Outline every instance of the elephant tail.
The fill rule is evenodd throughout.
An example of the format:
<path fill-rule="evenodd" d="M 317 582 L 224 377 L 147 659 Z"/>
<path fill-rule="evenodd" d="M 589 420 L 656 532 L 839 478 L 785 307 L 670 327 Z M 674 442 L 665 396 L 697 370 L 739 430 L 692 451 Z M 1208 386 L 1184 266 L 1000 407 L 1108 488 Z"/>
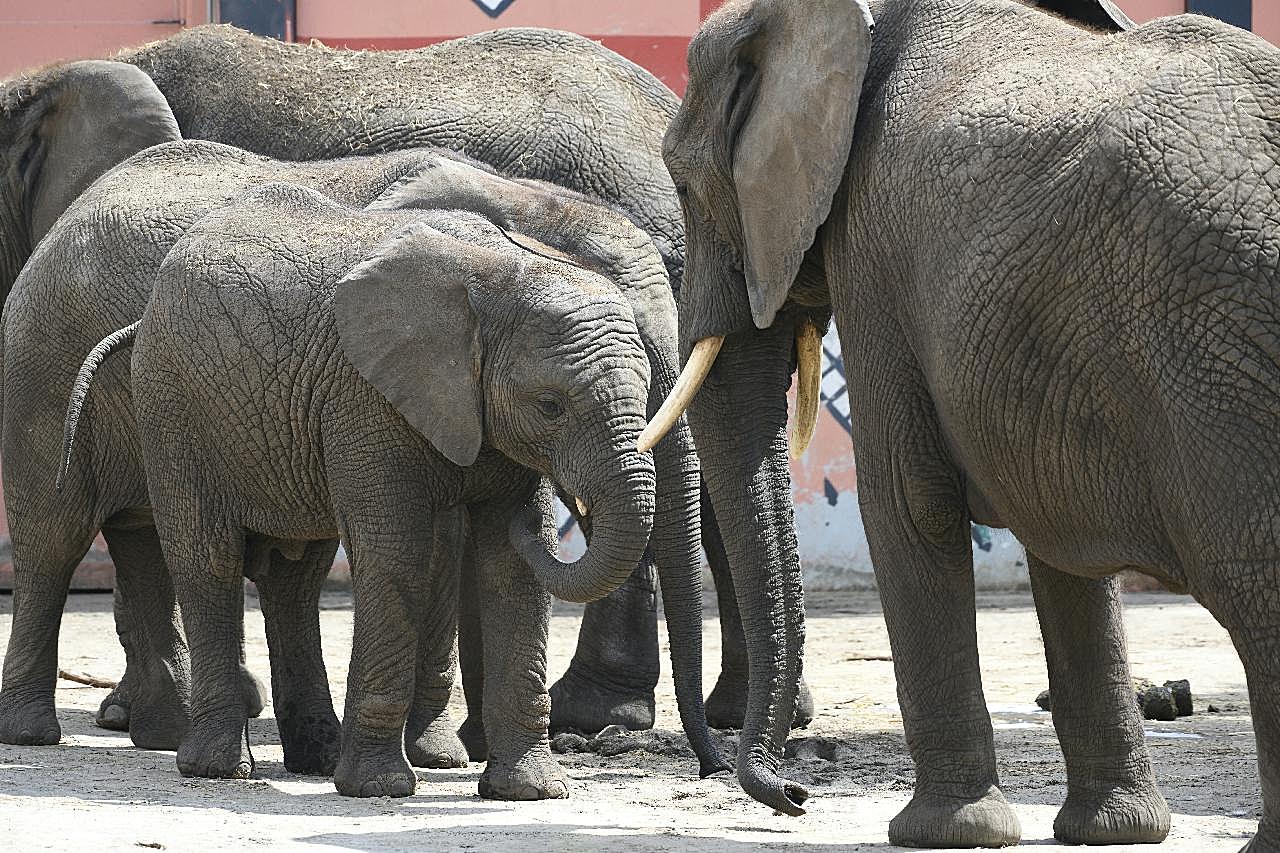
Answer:
<path fill-rule="evenodd" d="M 59 469 L 56 484 L 57 491 L 61 491 L 70 467 L 72 450 L 83 407 L 88 395 L 95 373 L 108 357 L 120 349 L 133 344 L 141 321 L 139 320 L 110 334 L 96 345 L 85 359 L 78 373 L 73 386 L 64 425 L 62 462 Z"/>

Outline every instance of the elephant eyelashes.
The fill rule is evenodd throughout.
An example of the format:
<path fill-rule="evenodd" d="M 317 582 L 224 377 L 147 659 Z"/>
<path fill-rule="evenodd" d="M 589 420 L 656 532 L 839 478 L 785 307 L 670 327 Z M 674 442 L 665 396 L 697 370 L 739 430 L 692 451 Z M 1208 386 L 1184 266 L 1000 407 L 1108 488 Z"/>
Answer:
<path fill-rule="evenodd" d="M 534 404 L 540 413 L 548 420 L 559 420 L 565 413 L 564 407 L 560 400 L 551 396 L 545 396 L 535 399 Z"/>

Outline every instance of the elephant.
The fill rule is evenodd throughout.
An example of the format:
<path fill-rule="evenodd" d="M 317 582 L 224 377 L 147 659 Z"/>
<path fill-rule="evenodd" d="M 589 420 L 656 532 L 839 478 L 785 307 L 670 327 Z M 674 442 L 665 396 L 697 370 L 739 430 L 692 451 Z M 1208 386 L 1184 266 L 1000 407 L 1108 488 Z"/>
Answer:
<path fill-rule="evenodd" d="M 589 39 L 566 32 L 527 28 L 497 30 L 408 51 L 348 51 L 262 39 L 226 25 L 194 27 L 168 38 L 117 55 L 150 75 L 171 106 L 185 137 L 220 142 L 280 159 L 310 160 L 431 145 L 458 151 L 514 177 L 534 178 L 559 185 L 619 208 L 652 237 L 666 264 L 673 292 L 679 293 L 684 263 L 684 226 L 679 202 L 661 156 L 662 133 L 676 113 L 679 101 L 668 88 L 646 71 Z M 653 569 L 646 563 L 615 595 L 587 606 L 574 659 L 553 689 L 552 727 L 596 731 L 614 723 L 637 729 L 652 727 L 658 662 Z M 721 674 L 707 698 L 707 719 L 718 728 L 742 727 L 747 691 L 747 657 L 733 584 L 708 500 L 701 507 L 704 538 L 721 612 Z M 803 685 L 794 723 L 805 726 L 813 716 L 813 702 Z M 463 658 L 477 641 L 473 632 L 463 631 Z"/>
<path fill-rule="evenodd" d="M 60 736 L 52 704 L 54 637 L 68 576 L 99 527 L 113 546 L 120 536 L 140 544 L 116 557 L 122 584 L 147 582 L 164 618 L 150 633 L 139 664 L 150 719 L 129 729 L 136 743 L 175 749 L 185 733 L 185 651 L 170 653 L 162 627 L 171 624 L 174 604 L 150 509 L 127 372 L 118 363 L 105 363 L 80 446 L 89 459 L 58 478 L 66 397 L 84 357 L 108 332 L 137 321 L 145 308 L 157 269 L 173 245 L 199 218 L 261 183 L 294 182 L 354 208 L 422 205 L 429 197 L 456 206 L 472 204 L 543 246 L 562 245 L 576 264 L 601 270 L 634 305 L 632 311 L 652 362 L 654 409 L 675 379 L 674 307 L 657 247 L 625 217 L 564 189 L 529 181 L 510 181 L 458 155 L 423 149 L 330 161 L 283 163 L 214 143 L 191 141 L 158 145 L 131 158 L 95 184 L 70 207 L 30 259 L 9 297 L 4 315 L 5 408 L 24 417 L 5 419 L 5 478 L 19 590 L 0 706 L 0 739 L 50 743 Z M 244 566 L 259 585 L 272 655 L 272 678 L 286 767 L 296 772 L 332 773 L 339 733 L 319 652 L 316 600 L 337 537 L 301 544 L 254 536 Z M 702 708 L 696 512 L 697 468 L 687 429 L 652 459 L 661 479 L 651 549 L 661 560 L 680 711 L 705 774 L 724 767 L 706 729 Z M 452 674 L 451 640 L 424 629 L 423 649 L 445 649 L 424 655 L 406 747 L 417 764 L 454 766 L 467 758 L 453 731 L 443 726 Z M 457 547 L 444 525 L 435 526 L 435 562 Z M 589 598 L 582 588 L 554 591 Z"/>
<path fill-rule="evenodd" d="M 551 592 L 580 601 L 605 596 L 628 578 L 647 546 L 656 513 L 655 459 L 634 446 L 646 418 L 651 364 L 631 304 L 612 281 L 464 209 L 424 210 L 393 204 L 354 208 L 304 186 L 271 182 L 204 216 L 175 243 L 157 272 L 155 288 L 142 319 L 105 339 L 85 363 L 68 416 L 68 453 L 93 373 L 110 352 L 133 338 L 132 390 L 153 512 L 182 606 L 193 658 L 192 727 L 177 755 L 183 773 L 217 777 L 247 776 L 250 761 L 242 745 L 243 705 L 234 699 L 236 642 L 226 627 L 238 611 L 246 539 L 262 536 L 300 548 L 341 534 L 352 558 L 356 608 L 351 675 L 335 784 L 347 796 L 407 796 L 417 784 L 401 745 L 414 692 L 418 608 L 433 592 L 431 527 L 422 523 L 440 509 L 466 504 L 472 523 L 484 610 L 486 732 L 491 750 L 478 786 L 482 796 L 522 800 L 567 796 L 567 781 L 549 751 L 545 658 Z M 544 476 L 589 508 L 593 534 L 585 555 L 564 565 L 551 554 L 556 541 Z M 683 586 L 695 593 L 675 621 L 699 623 L 696 559 Z M 646 284 L 670 302 L 664 275 Z M 409 180 L 429 182 L 446 159 Z"/>
<path fill-rule="evenodd" d="M 1252 698 L 1264 808 L 1251 851 L 1280 849 L 1280 749 L 1275 648 L 1277 399 L 1276 228 L 1280 53 L 1253 35 L 1198 15 L 1173 16 L 1135 27 L 1106 3 L 1022 3 L 1011 0 L 824 0 L 800 7 L 780 0 L 736 0 L 709 18 L 689 49 L 689 91 L 664 140 L 664 157 L 683 203 L 688 251 L 679 302 L 683 392 L 647 428 L 641 449 L 685 406 L 735 578 L 751 663 L 750 698 L 738 762 L 739 779 L 752 795 L 786 814 L 801 814 L 807 792 L 777 774 L 803 641 L 800 579 L 787 470 L 787 390 L 795 366 L 798 410 L 811 417 L 817 376 L 810 343 L 833 315 L 845 357 L 862 514 L 888 629 L 906 738 L 916 769 L 914 797 L 889 825 L 890 842 L 913 846 L 1002 846 L 1019 840 L 1019 823 L 1000 791 L 976 648 L 969 521 L 1010 529 L 1026 548 L 1051 685 L 1072 684 L 1078 700 L 1052 710 L 1067 772 L 1067 798 L 1054 823 L 1055 837 L 1071 843 L 1155 843 L 1168 833 L 1169 810 L 1156 787 L 1131 693 L 1116 571 L 1132 567 L 1196 597 L 1227 628 L 1244 664 Z M 801 446 L 812 427 L 799 417 L 791 443 Z"/>

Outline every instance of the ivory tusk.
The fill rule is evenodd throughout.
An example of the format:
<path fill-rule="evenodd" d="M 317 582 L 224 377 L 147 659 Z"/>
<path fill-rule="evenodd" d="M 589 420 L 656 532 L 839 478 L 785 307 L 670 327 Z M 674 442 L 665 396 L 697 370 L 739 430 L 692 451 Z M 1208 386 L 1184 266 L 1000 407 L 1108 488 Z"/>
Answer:
<path fill-rule="evenodd" d="M 574 499 L 580 517 L 585 517 L 589 515 L 588 509 L 585 503 L 580 498 L 576 497 Z"/>
<path fill-rule="evenodd" d="M 694 346 L 687 362 L 671 392 L 638 439 L 637 448 L 640 452 L 648 452 L 668 433 L 688 407 L 712 366 L 724 342 L 724 336 L 711 336 L 699 340 Z"/>
<path fill-rule="evenodd" d="M 790 440 L 791 458 L 799 459 L 809 446 L 815 431 L 820 392 L 822 347 L 820 334 L 814 324 L 806 320 L 801 325 L 796 335 L 797 364 L 797 384 L 796 405 Z"/>

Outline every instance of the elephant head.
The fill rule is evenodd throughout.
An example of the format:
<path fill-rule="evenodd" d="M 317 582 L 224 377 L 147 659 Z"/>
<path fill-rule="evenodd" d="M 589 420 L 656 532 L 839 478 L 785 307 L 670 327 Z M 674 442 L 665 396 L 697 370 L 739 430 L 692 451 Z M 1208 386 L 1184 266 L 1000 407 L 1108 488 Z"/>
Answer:
<path fill-rule="evenodd" d="M 124 63 L 92 60 L 52 66 L 12 80 L 0 87 L 0 164 L 4 164 L 0 188 L 0 296 L 5 296 L 32 250 L 69 204 L 101 175 L 131 155 L 151 146 L 180 138 L 179 128 L 166 100 L 145 72 Z"/>
<path fill-rule="evenodd" d="M 481 214 L 527 250 L 588 269 L 613 283 L 630 307 L 652 373 L 646 414 L 651 418 L 675 386 L 678 370 L 676 311 L 663 259 L 651 238 L 622 213 L 563 188 L 537 181 L 508 179 L 456 155 L 441 151 L 436 159 L 391 187 L 368 209 L 461 209 Z M 659 574 L 670 639 L 673 675 L 682 721 L 701 764 L 702 776 L 727 769 L 707 733 L 701 678 L 701 567 L 699 527 L 700 472 L 688 425 L 681 417 L 670 433 L 652 449 L 657 481 L 655 516 L 650 545 Z M 593 548 L 596 519 L 591 519 Z"/>
<path fill-rule="evenodd" d="M 520 464 L 550 478 L 592 510 L 594 536 L 586 553 L 574 563 L 562 565 L 520 515 L 512 528 L 512 542 L 551 593 L 578 602 L 605 596 L 626 580 L 645 551 L 653 522 L 655 477 L 651 458 L 634 447 L 644 423 L 650 371 L 630 308 L 612 284 L 586 270 L 515 247 L 485 220 L 454 211 L 412 224 L 381 245 L 338 284 L 334 305 L 344 354 L 366 380 L 452 464 L 470 467 L 485 443 Z"/>

